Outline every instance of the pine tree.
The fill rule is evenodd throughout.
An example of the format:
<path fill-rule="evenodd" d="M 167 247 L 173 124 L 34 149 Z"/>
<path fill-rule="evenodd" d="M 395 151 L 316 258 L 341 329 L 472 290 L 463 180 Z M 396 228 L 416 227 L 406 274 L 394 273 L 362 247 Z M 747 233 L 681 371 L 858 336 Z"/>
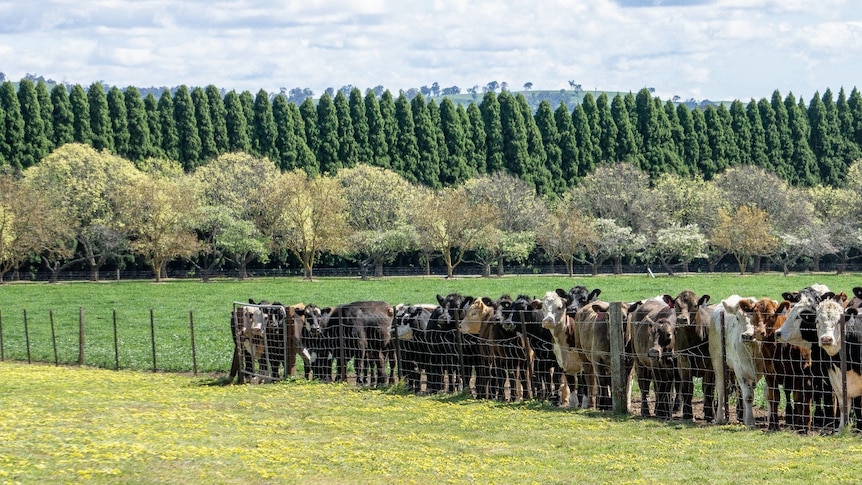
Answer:
<path fill-rule="evenodd" d="M 36 85 L 36 92 L 40 107 L 40 114 L 42 119 L 44 135 L 48 142 L 48 151 L 50 151 L 53 146 L 54 135 L 53 130 L 53 105 L 50 94 L 48 90 L 47 85 L 44 81 L 39 81 Z"/>
<path fill-rule="evenodd" d="M 174 105 L 171 93 L 168 89 L 164 89 L 160 97 L 158 103 L 158 115 L 161 146 L 161 151 L 164 156 L 170 160 L 180 161 L 179 146 L 179 138 L 174 111 Z"/>
<path fill-rule="evenodd" d="M 338 156 L 342 167 L 347 168 L 353 168 L 358 162 L 357 147 L 351 115 L 351 109 L 348 100 L 343 91 L 339 91 L 336 95 L 333 101 L 337 120 Z"/>
<path fill-rule="evenodd" d="M 226 133 L 228 144 L 227 150 L 230 152 L 250 152 L 250 143 L 248 133 L 248 122 L 240 98 L 235 91 L 231 90 L 224 96 Z"/>
<path fill-rule="evenodd" d="M 149 156 L 153 153 L 152 141 L 150 135 L 150 131 L 149 120 L 145 104 L 138 89 L 134 86 L 130 86 L 125 89 L 124 96 L 124 102 L 127 114 L 129 139 L 128 146 L 128 156 L 130 160 L 135 161 L 142 160 Z"/>
<path fill-rule="evenodd" d="M 262 157 L 268 158 L 278 164 L 278 151 L 276 146 L 277 136 L 277 130 L 268 93 L 264 90 L 260 89 L 255 97 L 253 110 L 252 125 L 252 136 L 251 140 L 252 152 Z"/>
<path fill-rule="evenodd" d="M 707 132 L 707 137 L 715 169 L 717 173 L 724 172 L 730 165 L 730 161 L 727 157 L 728 145 L 728 139 L 724 122 L 716 107 L 710 104 L 704 111 L 704 116 Z"/>
<path fill-rule="evenodd" d="M 487 173 L 487 166 L 486 164 L 488 159 L 487 150 L 488 145 L 485 127 L 481 111 L 475 103 L 470 103 L 466 110 L 466 115 L 468 119 L 470 130 L 469 137 L 472 147 L 467 153 L 467 162 L 472 171 L 479 174 Z"/>
<path fill-rule="evenodd" d="M 700 155 L 698 162 L 698 172 L 703 176 L 704 180 L 711 180 L 719 171 L 711 150 L 704 110 L 700 109 L 695 109 L 691 111 L 694 129 L 694 135 L 698 145 L 698 151 Z"/>
<path fill-rule="evenodd" d="M 350 118 L 352 123 L 355 146 L 355 155 L 357 162 L 362 163 L 371 164 L 374 158 L 374 154 L 373 150 L 369 144 L 369 126 L 366 111 L 366 107 L 360 90 L 354 87 L 350 92 L 349 99 L 349 104 Z"/>
<path fill-rule="evenodd" d="M 115 152 L 122 157 L 129 158 L 130 146 L 130 134 L 128 124 L 128 115 L 126 107 L 124 93 L 118 88 L 114 86 L 110 88 L 107 97 L 108 111 L 110 120 L 113 143 Z"/>
<path fill-rule="evenodd" d="M 851 137 L 851 141 L 860 149 L 862 149 L 862 95 L 858 89 L 854 87 L 848 99 L 848 105 L 851 116 L 851 125 L 847 135 Z"/>
<path fill-rule="evenodd" d="M 615 150 L 613 160 L 620 162 L 630 163 L 636 166 L 640 166 L 642 162 L 642 157 L 639 151 L 639 146 L 638 139 L 633 129 L 632 118 L 624 98 L 618 94 L 613 99 L 611 103 L 611 114 L 617 129 L 617 134 Z"/>
<path fill-rule="evenodd" d="M 749 121 L 750 131 L 750 144 L 748 148 L 750 163 L 754 165 L 768 170 L 771 165 L 767 156 L 766 133 L 762 121 L 757 103 L 753 98 L 746 106 L 746 115 Z"/>
<path fill-rule="evenodd" d="M 90 128 L 92 132 L 92 137 L 91 144 L 97 151 L 105 150 L 113 152 L 115 150 L 114 146 L 113 133 L 107 99 L 103 84 L 96 82 L 90 85 L 87 91 L 87 98 L 89 106 L 90 118 Z"/>
<path fill-rule="evenodd" d="M 219 153 L 215 141 L 214 127 L 211 120 L 209 102 L 208 97 L 202 88 L 196 87 L 191 90 L 191 97 L 194 108 L 195 117 L 198 135 L 200 139 L 201 149 L 199 159 L 202 161 L 207 161 L 216 157 Z"/>
<path fill-rule="evenodd" d="M 590 135 L 592 139 L 591 144 L 594 150 L 591 156 L 595 162 L 597 164 L 608 160 L 602 150 L 601 143 L 602 136 L 598 108 L 595 99 L 591 93 L 585 93 L 581 102 L 582 107 L 590 128 Z"/>
<path fill-rule="evenodd" d="M 299 110 L 303 120 L 304 131 L 306 138 L 306 142 L 308 146 L 315 155 L 315 160 L 317 160 L 317 152 L 319 148 L 320 142 L 317 114 L 317 108 L 311 98 L 306 98 L 300 105 Z"/>
<path fill-rule="evenodd" d="M 841 141 L 837 117 L 832 104 L 831 93 L 828 89 L 820 99 L 819 93 L 815 93 L 808 107 L 808 116 L 811 132 L 810 141 L 812 150 L 818 162 L 821 179 L 824 184 L 835 186 L 839 186 L 843 179 L 843 175 L 846 171 L 847 166 L 842 158 Z"/>
<path fill-rule="evenodd" d="M 162 144 L 159 101 L 151 91 L 144 97 L 144 108 L 146 113 L 148 130 L 150 139 L 150 146 L 148 152 L 144 153 L 144 156 L 165 157 L 164 151 L 162 149 Z"/>
<path fill-rule="evenodd" d="M 363 104 L 364 105 L 367 130 L 367 137 L 366 150 L 371 150 L 370 154 L 366 152 L 369 164 L 387 169 L 391 168 L 389 153 L 389 147 L 386 137 L 383 117 L 381 111 L 377 98 L 373 91 L 369 90 L 366 94 Z"/>
<path fill-rule="evenodd" d="M 52 141 L 55 148 L 74 141 L 74 127 L 73 129 L 74 118 L 72 108 L 66 88 L 62 85 L 56 85 L 51 91 L 53 135 Z"/>
<path fill-rule="evenodd" d="M 543 142 L 542 135 L 537 126 L 535 118 L 529 105 L 525 97 L 520 93 L 514 96 L 516 104 L 520 110 L 524 125 L 527 143 L 528 158 L 526 167 L 528 175 L 524 180 L 532 184 L 537 194 L 545 196 L 553 194 L 551 174 L 547 167 L 547 156 Z"/>
<path fill-rule="evenodd" d="M 309 147 L 307 143 L 307 137 L 305 133 L 305 124 L 299 109 L 295 103 L 288 103 L 287 107 L 290 118 L 290 124 L 294 131 L 294 135 L 296 148 L 296 158 L 295 167 L 304 169 L 308 175 L 316 175 L 320 173 L 320 169 L 313 152 Z"/>
<path fill-rule="evenodd" d="M 87 99 L 87 94 L 81 85 L 77 84 L 72 86 L 69 97 L 73 119 L 73 141 L 82 144 L 91 144 L 92 138 L 92 131 L 90 125 L 90 118 L 89 103 Z"/>
<path fill-rule="evenodd" d="M 342 166 L 339 156 L 338 115 L 333 100 L 328 94 L 324 94 L 318 101 L 317 110 L 317 131 L 319 139 L 319 143 L 316 156 L 323 174 L 336 175 Z"/>
<path fill-rule="evenodd" d="M 280 94 L 273 99 L 272 106 L 272 112 L 276 130 L 276 137 L 275 146 L 277 151 L 277 155 L 274 160 L 281 171 L 289 171 L 297 168 L 296 163 L 297 154 L 296 147 L 295 132 L 291 123 L 291 118 L 288 106 L 286 95 Z"/>
<path fill-rule="evenodd" d="M 698 164 L 700 157 L 700 146 L 698 142 L 698 134 L 695 128 L 693 115 L 686 104 L 681 103 L 676 107 L 677 115 L 683 134 L 683 140 L 680 145 L 681 149 L 682 164 L 686 167 L 686 173 L 696 173 L 699 171 Z"/>
<path fill-rule="evenodd" d="M 807 113 L 803 105 L 797 103 L 791 92 L 785 99 L 785 107 L 787 111 L 791 137 L 794 142 L 793 149 L 790 160 L 793 170 L 792 176 L 787 179 L 789 183 L 799 186 L 813 187 L 822 183 L 816 159 L 809 144 L 809 140 L 811 133 Z"/>
<path fill-rule="evenodd" d="M 427 106 L 424 98 L 421 94 L 417 94 L 410 103 L 414 124 L 414 131 L 419 155 L 414 175 L 419 182 L 433 188 L 440 188 L 440 162 L 435 129 Z"/>
<path fill-rule="evenodd" d="M 535 116 L 535 123 L 540 134 L 546 157 L 545 165 L 549 178 L 549 182 L 548 193 L 563 193 L 566 188 L 565 181 L 562 175 L 562 151 L 559 145 L 560 141 L 560 136 L 557 129 L 555 116 L 548 101 L 542 100 L 537 109 Z"/>
<path fill-rule="evenodd" d="M 578 164 L 580 159 L 576 138 L 572 115 L 565 104 L 561 101 L 554 113 L 556 127 L 559 138 L 560 155 L 561 159 L 560 163 L 561 167 L 562 177 L 566 187 L 571 187 L 578 178 L 579 170 Z"/>
<path fill-rule="evenodd" d="M 500 120 L 503 138 L 503 161 L 505 172 L 532 183 L 529 172 L 530 168 L 527 135 L 522 112 L 515 99 L 508 91 L 502 91 L 498 97 L 500 109 Z"/>
<path fill-rule="evenodd" d="M 22 116 L 20 103 L 17 94 L 13 85 L 10 81 L 3 81 L 0 85 L 0 106 L 5 114 L 4 121 L 4 131 L 5 135 L 3 144 L 0 147 L 2 157 L 6 163 L 19 170 L 26 168 L 27 156 L 25 153 L 25 131 L 24 120 Z"/>
<path fill-rule="evenodd" d="M 591 173 L 595 169 L 596 161 L 592 156 L 595 152 L 592 142 L 592 138 L 587 117 L 582 107 L 579 103 L 572 112 L 572 120 L 577 149 L 578 160 L 576 165 L 579 169 L 575 179 L 580 179 Z"/>
<path fill-rule="evenodd" d="M 19 88 L 17 94 L 21 118 L 23 122 L 23 139 L 22 152 L 19 159 L 21 167 L 25 169 L 34 165 L 49 153 L 50 147 L 50 141 L 46 136 L 36 88 L 33 82 L 27 79 L 22 79 L 19 84 Z"/>
<path fill-rule="evenodd" d="M 596 106 L 598 118 L 597 122 L 598 136 L 599 159 L 608 162 L 617 162 L 616 155 L 617 143 L 619 136 L 619 131 L 614 120 L 608 96 L 604 92 L 596 99 Z"/>
<path fill-rule="evenodd" d="M 466 137 L 462 120 L 454 103 L 448 98 L 443 98 L 440 104 L 440 126 L 443 134 L 446 153 L 445 158 L 441 159 L 440 168 L 440 180 L 443 186 L 456 186 L 467 180 L 472 175 L 467 164 L 466 153 Z"/>
<path fill-rule="evenodd" d="M 775 115 L 775 111 L 769 101 L 763 98 L 757 102 L 757 106 L 764 132 L 764 140 L 767 163 L 764 167 L 771 172 L 774 168 L 777 162 L 785 158 L 785 154 L 782 147 L 781 139 Z"/>
<path fill-rule="evenodd" d="M 190 91 L 186 85 L 182 85 L 177 88 L 174 98 L 174 117 L 176 125 L 176 130 L 178 138 L 178 146 L 179 160 L 185 171 L 190 172 L 194 170 L 200 163 L 201 152 L 202 146 L 200 137 L 198 133 L 194 104 L 191 97 Z"/>
<path fill-rule="evenodd" d="M 850 163 L 859 158 L 862 153 L 859 146 L 855 143 L 854 124 L 853 115 L 845 92 L 842 86 L 839 92 L 838 98 L 836 102 L 836 115 L 838 119 L 839 129 L 842 139 L 841 143 L 843 147 L 843 158 Z"/>
<path fill-rule="evenodd" d="M 431 126 L 432 126 L 436 142 L 438 166 L 438 183 L 442 185 L 441 176 L 448 153 L 446 146 L 445 137 L 442 130 L 442 124 L 440 111 L 439 107 L 434 99 L 430 99 L 427 104 L 428 110 L 431 120 Z"/>
<path fill-rule="evenodd" d="M 213 140 L 215 144 L 216 153 L 221 154 L 229 151 L 229 144 L 226 121 L 226 110 L 222 94 L 216 86 L 210 84 L 205 89 L 210 120 L 213 131 Z"/>
<path fill-rule="evenodd" d="M 486 134 L 486 165 L 485 172 L 491 174 L 505 169 L 504 154 L 504 137 L 501 119 L 500 104 L 494 91 L 487 91 L 484 95 L 479 107 L 482 114 L 482 118 Z"/>
<path fill-rule="evenodd" d="M 379 103 L 383 127 L 384 136 L 388 150 L 388 159 L 389 167 L 396 171 L 397 164 L 401 156 L 397 153 L 398 149 L 399 134 L 400 130 L 399 123 L 396 116 L 396 110 L 395 101 L 390 91 L 386 89 L 381 96 Z"/>
<path fill-rule="evenodd" d="M 781 154 L 780 158 L 776 158 L 772 161 L 775 173 L 782 174 L 789 174 L 793 172 L 793 168 L 790 163 L 794 144 L 792 139 L 787 110 L 777 89 L 773 94 L 771 105 L 775 114 L 775 122 L 781 148 Z"/>
<path fill-rule="evenodd" d="M 248 137 L 250 149 L 252 145 L 253 133 L 254 125 L 253 127 L 254 109 L 254 98 L 248 89 L 239 93 L 239 99 L 246 122 L 247 136 Z"/>
<path fill-rule="evenodd" d="M 393 170 L 400 174 L 411 183 L 418 183 L 418 178 L 419 150 L 415 130 L 415 125 L 411 105 L 406 96 L 402 92 L 395 102 L 395 118 L 398 128 L 396 141 L 393 152 Z"/>

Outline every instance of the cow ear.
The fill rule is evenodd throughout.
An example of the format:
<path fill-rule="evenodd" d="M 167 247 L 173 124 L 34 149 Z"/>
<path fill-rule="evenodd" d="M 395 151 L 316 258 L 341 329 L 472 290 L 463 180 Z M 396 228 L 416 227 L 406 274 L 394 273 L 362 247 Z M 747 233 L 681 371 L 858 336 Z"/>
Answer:
<path fill-rule="evenodd" d="M 697 303 L 698 307 L 705 306 L 709 301 L 711 297 L 710 295 L 706 294 L 699 299 Z"/>
<path fill-rule="evenodd" d="M 791 306 L 791 302 L 790 302 L 786 300 L 781 302 L 777 308 L 775 313 L 779 315 L 783 314 L 789 310 Z"/>
<path fill-rule="evenodd" d="M 555 293 L 560 297 L 566 299 L 568 298 L 568 293 L 564 290 L 560 288 L 556 288 Z"/>
<path fill-rule="evenodd" d="M 666 294 L 662 296 L 663 301 L 669 306 L 667 307 L 673 308 L 674 306 L 674 301 L 673 297 L 667 294 Z"/>
<path fill-rule="evenodd" d="M 800 294 L 797 292 L 784 292 L 781 294 L 783 299 L 793 303 L 797 303 L 798 302 L 800 298 Z"/>
<path fill-rule="evenodd" d="M 441 307 L 442 305 L 443 307 L 444 299 L 445 301 L 444 297 L 439 294 L 437 294 L 436 297 L 437 300 Z"/>
<path fill-rule="evenodd" d="M 642 301 L 636 301 L 628 306 L 627 311 L 629 314 L 634 313 L 637 309 L 642 303 Z"/>
<path fill-rule="evenodd" d="M 597 288 L 596 287 L 589 295 L 588 300 L 592 301 L 594 299 L 599 298 L 597 297 L 601 294 L 601 290 Z"/>
<path fill-rule="evenodd" d="M 535 310 L 540 309 L 542 308 L 542 304 L 541 300 L 535 299 L 533 299 L 530 304 L 531 308 Z"/>
<path fill-rule="evenodd" d="M 852 293 L 858 298 L 862 299 L 862 287 L 855 287 L 852 289 Z"/>
<path fill-rule="evenodd" d="M 830 299 L 834 297 L 835 297 L 835 293 L 830 291 L 825 293 L 821 296 L 821 301 L 823 300 Z"/>
<path fill-rule="evenodd" d="M 487 297 L 482 297 L 481 300 L 486 306 L 495 306 L 495 303 L 491 298 Z"/>
<path fill-rule="evenodd" d="M 855 307 L 853 307 L 846 309 L 845 312 L 848 316 L 855 316 L 859 314 L 859 309 Z"/>

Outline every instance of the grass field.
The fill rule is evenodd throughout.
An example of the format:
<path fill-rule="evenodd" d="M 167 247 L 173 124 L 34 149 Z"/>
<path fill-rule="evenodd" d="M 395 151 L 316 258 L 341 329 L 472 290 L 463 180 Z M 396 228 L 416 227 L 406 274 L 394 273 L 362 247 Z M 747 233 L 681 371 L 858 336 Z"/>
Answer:
<path fill-rule="evenodd" d="M 0 483 L 480 483 L 675 483 L 704 482 L 857 483 L 862 460 L 862 441 L 852 432 L 830 437 L 800 436 L 790 432 L 766 433 L 737 425 L 717 426 L 653 420 L 581 410 L 564 410 L 532 401 L 510 404 L 469 399 L 464 396 L 413 396 L 399 386 L 379 391 L 293 379 L 269 385 L 225 386 L 222 377 L 230 366 L 231 344 L 228 327 L 232 301 L 252 298 L 334 305 L 368 298 L 393 302 L 433 302 L 436 295 L 455 291 L 476 296 L 524 293 L 537 296 L 548 290 L 581 284 L 602 290 L 603 300 L 630 301 L 689 288 L 716 301 L 732 294 L 778 298 L 782 292 L 820 282 L 845 293 L 862 283 L 860 275 L 797 275 L 786 277 L 774 274 L 748 276 L 731 275 L 558 277 L 441 278 L 325 279 L 307 283 L 298 279 L 263 279 L 202 283 L 198 281 L 74 283 L 16 283 L 0 285 L 0 305 L 4 359 L 0 372 Z M 61 362 L 76 362 L 79 309 L 83 306 L 86 332 L 86 366 L 26 365 L 25 311 L 33 360 L 54 362 L 48 313 L 53 313 Z M 139 372 L 151 369 L 150 310 L 155 323 L 159 370 L 191 370 L 189 312 L 193 314 L 200 378 L 186 374 Z M 117 312 L 121 372 L 91 367 L 114 367 L 112 312 Z"/>
<path fill-rule="evenodd" d="M 296 380 L 266 385 L 222 386 L 210 379 L 171 374 L 3 363 L 0 368 L 0 483 L 162 483 L 253 484 L 276 483 L 355 484 L 500 483 L 536 484 L 603 483 L 859 483 L 858 471 L 862 465 L 862 441 L 853 434 L 825 437 L 753 431 L 738 425 L 711 426 L 614 416 L 598 412 L 562 410 L 533 402 L 510 404 L 465 399 L 462 395 L 421 397 L 405 394 L 397 388 L 382 391 Z"/>
<path fill-rule="evenodd" d="M 27 341 L 29 336 L 31 360 L 54 363 L 54 353 L 50 317 L 53 313 L 58 360 L 62 363 L 78 362 L 79 318 L 83 310 L 85 341 L 85 365 L 115 368 L 113 320 L 116 313 L 119 368 L 145 370 L 153 368 L 152 348 L 153 334 L 156 342 L 156 369 L 168 371 L 189 371 L 193 369 L 190 316 L 194 324 L 197 369 L 204 373 L 229 371 L 232 346 L 229 323 L 232 302 L 263 299 L 276 300 L 286 304 L 299 302 L 330 306 L 360 300 L 383 300 L 392 303 L 435 303 L 435 295 L 457 292 L 468 295 L 497 297 L 503 294 L 541 296 L 547 291 L 581 284 L 602 290 L 601 298 L 607 301 L 633 301 L 666 293 L 674 296 L 686 287 L 700 294 L 710 294 L 714 302 L 733 294 L 748 296 L 780 298 L 781 292 L 798 289 L 814 283 L 822 283 L 837 291 L 850 292 L 853 286 L 862 286 L 862 277 L 857 274 L 838 275 L 828 274 L 782 276 L 774 273 L 762 275 L 692 275 L 651 278 L 645 275 L 611 276 L 519 276 L 496 278 L 395 277 L 363 281 L 355 278 L 327 278 L 310 282 L 295 278 L 262 278 L 243 281 L 225 280 L 205 283 L 195 280 L 175 280 L 157 284 L 149 281 L 46 283 L 7 283 L 0 286 L 0 323 L 2 327 L 2 350 L 4 359 L 27 360 Z M 25 310 L 27 318 L 26 332 L 24 322 Z"/>

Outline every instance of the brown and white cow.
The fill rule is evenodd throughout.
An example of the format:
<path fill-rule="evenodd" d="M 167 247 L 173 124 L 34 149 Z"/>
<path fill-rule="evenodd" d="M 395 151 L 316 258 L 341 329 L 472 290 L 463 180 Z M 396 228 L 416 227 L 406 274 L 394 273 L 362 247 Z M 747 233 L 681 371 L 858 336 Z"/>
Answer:
<path fill-rule="evenodd" d="M 568 295 L 564 290 L 558 289 L 554 291 L 548 291 L 541 300 L 543 317 L 542 326 L 550 331 L 553 341 L 553 350 L 558 366 L 563 376 L 560 385 L 560 405 L 565 407 L 570 405 L 570 399 L 574 398 L 574 404 L 585 408 L 588 406 L 587 395 L 588 386 L 586 384 L 584 373 L 583 349 L 578 339 L 578 334 L 574 326 L 574 318 L 568 315 L 567 309 L 568 303 Z M 571 394 L 570 385 L 574 388 L 574 395 Z"/>

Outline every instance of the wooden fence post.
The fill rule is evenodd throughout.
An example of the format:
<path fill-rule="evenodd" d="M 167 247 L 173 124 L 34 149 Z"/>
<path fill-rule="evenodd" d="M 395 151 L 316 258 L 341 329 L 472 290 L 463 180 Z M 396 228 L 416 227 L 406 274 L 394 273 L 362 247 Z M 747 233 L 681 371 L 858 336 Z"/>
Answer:
<path fill-rule="evenodd" d="M 85 360 L 85 330 L 84 307 L 79 307 L 79 342 L 78 365 L 83 367 Z"/>
<path fill-rule="evenodd" d="M 196 352 L 195 337 L 194 324 L 193 313 L 191 309 L 189 312 L 189 317 L 191 345 L 192 358 L 193 370 L 193 375 L 197 376 L 197 363 Z"/>
<path fill-rule="evenodd" d="M 841 317 L 839 327 L 841 339 L 841 344 L 839 352 L 840 356 L 840 368 L 842 383 L 841 382 L 842 390 L 842 402 L 840 403 L 841 411 L 839 430 L 843 430 L 849 421 L 849 411 L 848 407 L 849 403 L 847 392 L 847 369 L 845 323 L 845 319 Z M 858 415 L 855 419 L 861 419 Z"/>
<path fill-rule="evenodd" d="M 2 311 L 0 311 L 0 361 L 4 361 L 5 359 L 5 354 L 3 342 L 2 321 Z"/>
<path fill-rule="evenodd" d="M 116 310 L 112 308 L 113 337 L 114 348 L 115 360 L 115 370 L 119 370 L 118 344 L 118 338 L 117 323 Z"/>
<path fill-rule="evenodd" d="M 152 355 L 152 359 L 153 365 L 152 370 L 154 373 L 157 372 L 156 355 L 156 344 L 155 340 L 154 319 L 154 314 L 153 309 L 150 309 L 150 325 L 151 335 Z"/>
<path fill-rule="evenodd" d="M 31 364 L 31 354 L 28 323 L 27 312 L 25 308 L 23 311 L 25 338 L 27 358 L 28 364 Z"/>
<path fill-rule="evenodd" d="M 608 324 L 610 343 L 611 377 L 611 388 L 612 408 L 613 414 L 628 414 L 627 389 L 628 378 L 625 374 L 625 362 L 624 323 L 622 313 L 622 302 L 611 302 L 609 309 L 609 326 Z"/>
<path fill-rule="evenodd" d="M 55 363 L 55 367 L 59 365 L 58 356 L 58 352 L 56 339 L 54 318 L 53 315 L 53 311 L 49 309 L 49 318 L 50 322 L 52 343 Z"/>

